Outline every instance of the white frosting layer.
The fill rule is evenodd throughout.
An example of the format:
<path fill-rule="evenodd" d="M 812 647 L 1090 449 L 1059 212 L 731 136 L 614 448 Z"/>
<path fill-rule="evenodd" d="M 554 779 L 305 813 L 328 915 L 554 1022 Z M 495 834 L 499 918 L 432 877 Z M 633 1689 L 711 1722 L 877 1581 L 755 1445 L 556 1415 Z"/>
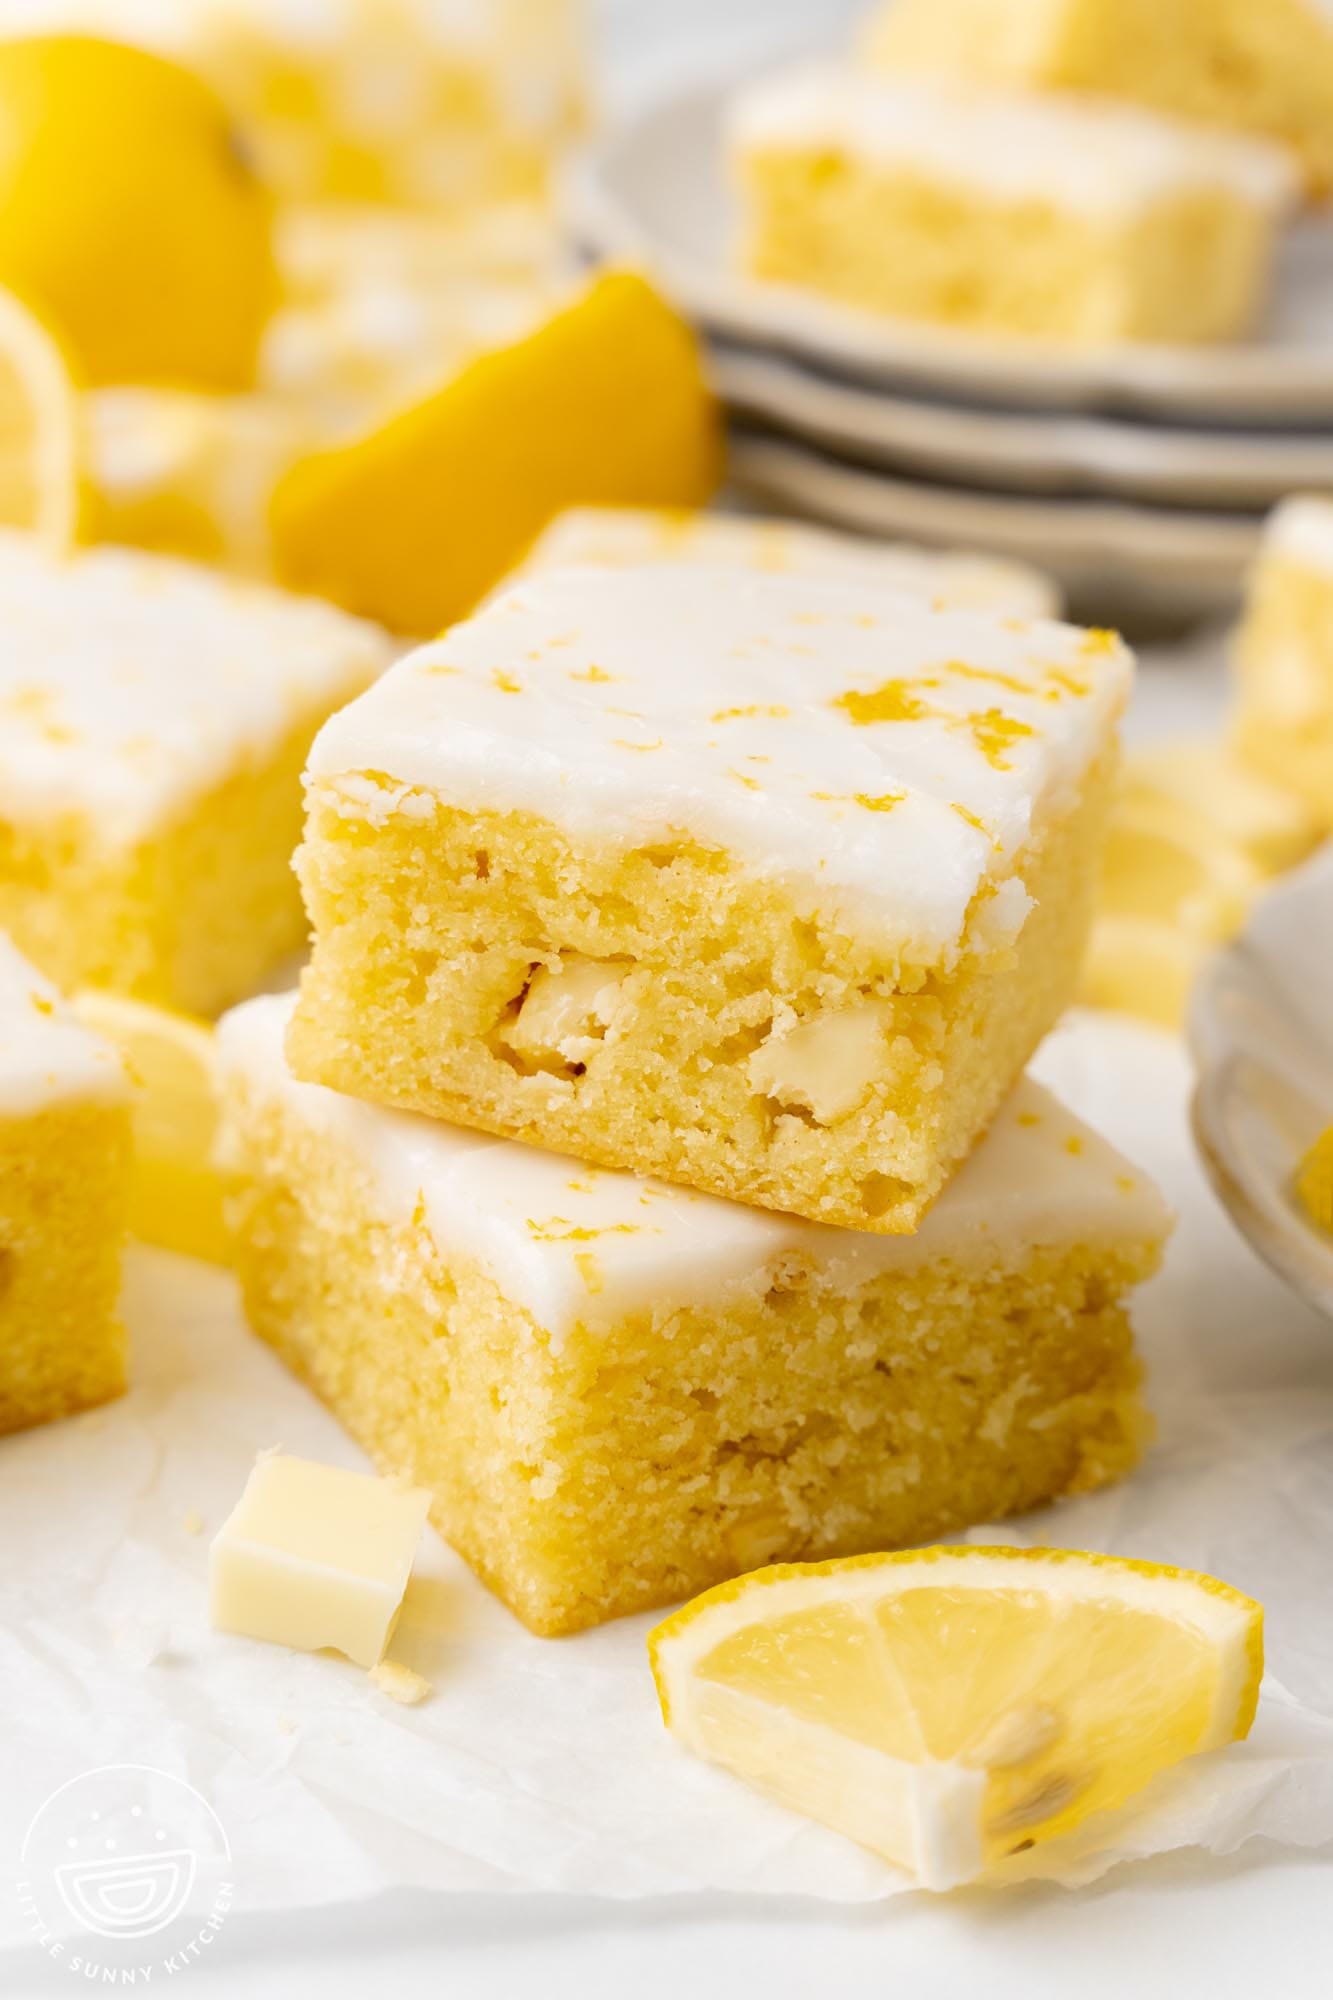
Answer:
<path fill-rule="evenodd" d="M 730 142 L 739 153 L 770 149 L 818 149 L 964 186 L 990 201 L 1037 199 L 1101 214 L 1122 215 L 1189 188 L 1220 187 L 1255 205 L 1278 212 L 1296 203 L 1298 176 L 1284 152 L 1263 142 L 1204 131 L 1120 102 L 1084 97 L 989 92 L 960 85 L 891 78 L 849 65 L 809 63 L 759 81 L 739 93 L 730 117 Z"/>
<path fill-rule="evenodd" d="M 606 1325 L 636 1311 L 712 1301 L 729 1285 L 766 1291 L 781 1260 L 796 1257 L 848 1290 L 885 1271 L 913 1269 L 936 1260 L 1013 1265 L 1038 1247 L 1160 1240 L 1169 1228 L 1169 1214 L 1152 1184 L 1034 1082 L 1022 1081 L 980 1146 L 912 1236 L 885 1236 L 835 1229 L 623 1174 L 595 1170 L 574 1160 L 360 1101 L 292 1078 L 282 1050 L 294 995 L 249 1001 L 224 1018 L 218 1033 L 223 1075 L 243 1082 L 263 1103 L 276 1100 L 370 1176 L 386 1220 L 405 1223 L 421 1207 L 440 1254 L 473 1260 L 559 1344 L 576 1324 Z"/>
<path fill-rule="evenodd" d="M 118 1099 L 127 1093 L 127 1084 L 118 1053 L 77 1021 L 59 993 L 17 950 L 6 934 L 0 931 L 0 1118 L 27 1117 L 55 1103 L 89 1098 Z"/>
<path fill-rule="evenodd" d="M 918 598 L 865 584 L 690 566 L 648 566 L 621 572 L 565 569 L 518 583 L 470 620 L 407 658 L 321 730 L 309 759 L 312 778 L 334 782 L 349 814 L 425 816 L 436 798 L 463 809 L 535 813 L 577 836 L 627 847 L 684 835 L 729 852 L 754 871 L 786 880 L 800 909 L 876 934 L 919 964 L 946 963 L 961 947 L 973 898 L 987 880 L 1008 876 L 1036 818 L 1072 806 L 1089 763 L 1107 743 L 1131 682 L 1131 658 L 1116 639 L 1062 625 L 934 609 Z M 1027 910 L 1021 889 L 1012 889 L 988 920 L 1014 931 Z"/>
<path fill-rule="evenodd" d="M 238 584 L 201 568 L 120 549 L 99 548 L 64 559 L 46 553 L 28 537 L 0 532 L 0 818 L 37 826 L 70 814 L 95 819 L 110 841 L 129 843 L 161 827 L 164 819 L 244 764 L 270 755 L 303 714 L 331 710 L 360 690 L 392 657 L 388 640 L 377 630 L 318 602 L 296 599 L 262 586 Z"/>
<path fill-rule="evenodd" d="M 1057 614 L 1058 592 L 1049 578 L 1020 564 L 872 540 L 788 521 L 666 509 L 584 508 L 562 513 L 536 542 L 517 575 L 532 575 L 563 566 L 627 567 L 658 562 L 734 566 L 765 573 L 823 577 L 900 589 L 953 607 L 985 608 L 1030 618 Z"/>
<path fill-rule="evenodd" d="M 1302 567 L 1333 574 L 1333 499 L 1312 495 L 1295 495 L 1282 502 L 1270 517 L 1265 531 L 1265 549 Z"/>

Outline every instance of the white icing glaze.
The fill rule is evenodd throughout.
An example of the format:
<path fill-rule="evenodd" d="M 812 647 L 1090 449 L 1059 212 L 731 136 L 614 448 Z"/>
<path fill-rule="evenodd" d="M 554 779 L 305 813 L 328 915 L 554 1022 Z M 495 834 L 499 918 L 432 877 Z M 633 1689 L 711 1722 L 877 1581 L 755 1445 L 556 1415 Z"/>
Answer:
<path fill-rule="evenodd" d="M 392 657 L 389 642 L 378 630 L 315 601 L 296 599 L 260 585 L 241 585 L 201 568 L 125 550 L 102 547 L 61 560 L 19 534 L 0 534 L 0 817 L 30 826 L 48 823 L 68 814 L 94 819 L 110 841 L 133 843 L 245 762 L 271 754 L 303 713 L 332 709 L 357 692 Z"/>
<path fill-rule="evenodd" d="M 991 92 L 960 85 L 891 78 L 846 64 L 798 65 L 741 90 L 728 121 L 731 144 L 740 154 L 767 149 L 818 148 L 966 186 L 990 201 L 1035 198 L 1100 214 L 1122 215 L 1185 189 L 1219 187 L 1246 201 L 1276 212 L 1295 205 L 1298 175 L 1284 152 L 1263 142 L 1202 130 L 1111 99 Z"/>
<path fill-rule="evenodd" d="M 1265 550 L 1303 567 L 1333 575 L 1333 499 L 1315 495 L 1294 495 L 1282 502 L 1270 517 L 1265 531 Z"/>
<path fill-rule="evenodd" d="M 1054 616 L 1059 608 L 1055 585 L 1038 571 L 1020 564 L 869 539 L 788 521 L 666 509 L 582 508 L 562 513 L 536 542 L 517 575 L 526 576 L 565 566 L 623 568 L 646 563 L 695 563 L 735 566 L 762 572 L 833 578 L 899 589 L 956 607 L 985 608 L 1030 617 Z"/>
<path fill-rule="evenodd" d="M 1073 805 L 1089 763 L 1107 744 L 1130 685 L 1132 660 L 1116 639 L 1063 625 L 933 609 L 919 598 L 864 584 L 689 566 L 648 566 L 625 571 L 561 570 L 516 584 L 470 620 L 400 662 L 380 683 L 326 724 L 311 750 L 309 776 L 332 783 L 345 811 L 376 818 L 429 815 L 436 797 L 464 809 L 539 814 L 575 835 L 627 847 L 687 835 L 729 852 L 754 871 L 785 880 L 800 910 L 873 932 L 919 964 L 947 963 L 958 954 L 978 888 L 1008 876 L 1035 819 Z M 1002 905 L 1011 935 L 1026 913 L 1022 891 Z M 878 719 L 895 706 L 911 719 Z"/>
<path fill-rule="evenodd" d="M 981 1144 L 912 1236 L 885 1236 L 835 1229 L 632 1176 L 596 1170 L 571 1159 L 367 1103 L 292 1078 L 282 1046 L 295 997 L 283 994 L 248 1002 L 224 1018 L 218 1033 L 223 1076 L 242 1083 L 264 1103 L 276 1101 L 368 1175 L 386 1220 L 407 1222 L 420 1206 L 440 1253 L 476 1260 L 510 1300 L 524 1308 L 558 1346 L 577 1323 L 602 1326 L 649 1307 L 663 1310 L 716 1299 L 724 1286 L 767 1290 L 784 1258 L 798 1257 L 841 1289 L 860 1285 L 883 1271 L 915 1269 L 936 1260 L 1013 1265 L 1037 1248 L 1160 1240 L 1169 1228 L 1169 1215 L 1154 1186 L 1037 1084 L 1021 1081 Z"/>
<path fill-rule="evenodd" d="M 119 1054 L 97 1036 L 79 1024 L 55 987 L 20 954 L 6 934 L 0 931 L 0 1118 L 27 1117 L 55 1103 L 88 1098 L 117 1100 L 128 1092 Z"/>

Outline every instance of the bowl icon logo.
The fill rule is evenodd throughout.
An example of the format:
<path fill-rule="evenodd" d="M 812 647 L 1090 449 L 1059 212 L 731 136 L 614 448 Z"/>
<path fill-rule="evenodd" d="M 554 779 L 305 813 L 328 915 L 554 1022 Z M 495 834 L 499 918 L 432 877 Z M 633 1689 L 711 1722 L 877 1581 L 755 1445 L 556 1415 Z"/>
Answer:
<path fill-rule="evenodd" d="M 162 1929 L 185 1909 L 196 1875 L 196 1856 L 188 1848 L 159 1853 L 150 1852 L 114 1859 L 68 1862 L 53 1871 L 62 1900 L 78 1924 L 105 1937 L 145 1937 Z"/>
<path fill-rule="evenodd" d="M 78 1951 L 58 1947 L 67 1965 L 78 1964 L 84 1976 L 111 1976 L 115 1971 L 157 1963 L 170 1972 L 178 1970 L 210 1943 L 231 1904 L 230 1844 L 216 1811 L 199 1790 L 181 1777 L 147 1766 L 118 1763 L 83 1772 L 58 1787 L 33 1817 L 22 1847 L 20 1899 L 38 1941 L 80 1939 Z"/>

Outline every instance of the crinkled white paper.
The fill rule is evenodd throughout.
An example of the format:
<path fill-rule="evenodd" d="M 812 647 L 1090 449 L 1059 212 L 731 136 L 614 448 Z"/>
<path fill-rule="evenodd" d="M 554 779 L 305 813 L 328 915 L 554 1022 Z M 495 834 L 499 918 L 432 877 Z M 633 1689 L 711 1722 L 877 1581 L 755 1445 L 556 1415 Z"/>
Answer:
<path fill-rule="evenodd" d="M 142 1762 L 189 1779 L 215 1808 L 231 1839 L 238 1910 L 276 1910 L 366 1897 L 391 1886 L 562 1891 L 622 1898 L 717 1890 L 871 1901 L 911 1886 L 873 1857 L 771 1805 L 680 1751 L 663 1732 L 644 1653 L 645 1617 L 559 1642 L 530 1637 L 432 1535 L 420 1563 L 392 1649 L 436 1690 L 421 1707 L 398 1707 L 352 1665 L 213 1634 L 206 1619 L 207 1542 L 237 1497 L 256 1450 L 269 1444 L 352 1465 L 360 1461 L 332 1421 L 245 1330 L 230 1280 L 183 1261 L 136 1252 L 127 1281 L 136 1386 L 119 1405 L 0 1444 L 0 1943 L 27 1940 L 22 1914 L 3 1890 L 30 1817 L 65 1779 L 103 1763 Z M 1139 1476 L 1120 1488 L 976 1536 L 1085 1546 L 1201 1567 L 1261 1597 L 1267 1606 L 1270 1675 L 1251 1741 L 1170 1774 L 1129 1813 L 1016 1864 L 1028 1872 L 1083 1883 L 1119 1860 L 1192 1845 L 1224 1854 L 1251 1837 L 1307 1848 L 1333 1839 L 1333 1330 L 1290 1298 L 1247 1251 L 1205 1189 L 1186 1136 L 1186 1060 L 1174 1042 L 1128 1023 L 1085 1016 L 1070 1022 L 1043 1050 L 1040 1073 L 1161 1181 L 1182 1216 L 1164 1274 L 1143 1294 L 1138 1315 L 1162 1437 Z"/>

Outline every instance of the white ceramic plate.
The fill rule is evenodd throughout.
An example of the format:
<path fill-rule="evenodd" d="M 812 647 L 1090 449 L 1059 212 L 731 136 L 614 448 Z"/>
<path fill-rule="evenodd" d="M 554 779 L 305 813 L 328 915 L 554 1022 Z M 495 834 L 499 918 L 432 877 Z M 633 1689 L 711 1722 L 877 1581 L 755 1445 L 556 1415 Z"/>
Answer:
<path fill-rule="evenodd" d="M 852 452 L 868 464 L 904 474 L 992 484 L 1021 492 L 1103 495 L 1219 507 L 1266 509 L 1292 490 L 1333 487 L 1333 430 L 1309 434 L 1179 429 L 1073 412 L 1008 410 L 936 401 L 879 387 L 871 388 L 818 370 L 783 353 L 719 343 L 713 347 L 709 365 L 716 390 L 734 410 L 817 446 Z"/>
<path fill-rule="evenodd" d="M 1129 345 L 1094 351 L 1073 351 L 883 318 L 821 302 L 794 289 L 745 280 L 730 265 L 735 216 L 723 169 L 721 133 L 722 86 L 684 92 L 642 114 L 587 155 L 568 185 L 571 220 L 586 244 L 600 254 L 634 259 L 646 265 L 686 310 L 714 334 L 812 359 L 861 382 L 1035 409 L 1103 409 L 1224 424 L 1309 424 L 1333 419 L 1333 223 L 1320 219 L 1288 232 L 1266 336 L 1248 345 L 1179 348 Z"/>
<path fill-rule="evenodd" d="M 730 439 L 729 475 L 741 493 L 778 511 L 793 512 L 872 535 L 950 547 L 970 547 L 1036 564 L 1057 579 L 1074 609 L 1086 617 L 1140 627 L 1161 621 L 1182 622 L 1232 610 L 1259 538 L 1263 519 L 1134 506 L 1110 500 L 1058 500 L 982 492 L 896 477 L 841 462 L 795 442 L 741 433 Z"/>
<path fill-rule="evenodd" d="M 1312 1304 L 1333 1318 L 1333 1239 L 1314 1226 L 1293 1196 L 1292 1177 L 1303 1154 L 1333 1118 L 1333 842 L 1263 897 L 1243 937 L 1215 957 L 1200 978 L 1191 1012 L 1190 1039 L 1199 1074 L 1192 1112 L 1196 1142 L 1216 1190 L 1240 1229 L 1272 1268 Z"/>

